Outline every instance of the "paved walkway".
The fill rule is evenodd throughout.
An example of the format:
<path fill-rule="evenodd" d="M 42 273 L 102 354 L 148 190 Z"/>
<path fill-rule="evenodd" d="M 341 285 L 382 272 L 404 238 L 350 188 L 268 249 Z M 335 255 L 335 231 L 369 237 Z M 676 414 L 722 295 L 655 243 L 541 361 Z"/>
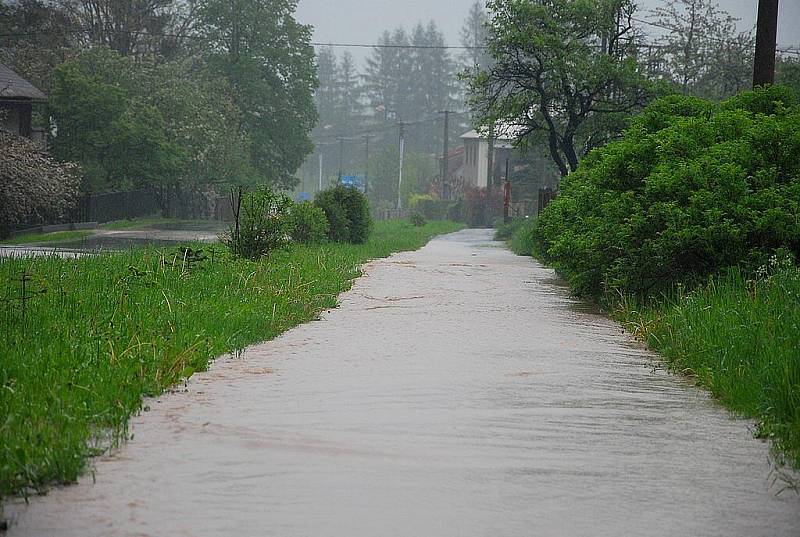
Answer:
<path fill-rule="evenodd" d="M 690 384 L 657 368 L 657 361 L 607 320 L 568 298 L 552 272 L 489 241 L 489 232 L 471 230 L 440 238 L 419 251 L 371 263 L 338 309 L 271 342 L 248 349 L 242 358 L 219 359 L 209 372 L 193 376 L 186 389 L 151 402 L 150 410 L 132 422 L 133 442 L 96 462 L 96 483 L 88 476 L 80 483 L 8 508 L 16 522 L 9 536 L 420 536 L 797 536 L 800 532 L 800 497 L 771 486 L 766 444 L 752 438 L 747 422 L 735 420 Z"/>

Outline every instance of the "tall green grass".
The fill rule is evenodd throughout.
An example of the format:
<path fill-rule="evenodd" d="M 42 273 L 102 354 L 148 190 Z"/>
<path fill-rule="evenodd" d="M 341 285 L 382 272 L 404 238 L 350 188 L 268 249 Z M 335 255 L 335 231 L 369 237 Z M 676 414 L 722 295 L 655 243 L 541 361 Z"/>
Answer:
<path fill-rule="evenodd" d="M 232 259 L 218 246 L 194 245 L 205 250 L 206 260 L 192 261 L 192 253 L 178 248 L 146 249 L 66 260 L 54 257 L 26 259 L 0 259 L 0 487 L 0 495 L 19 494 L 57 482 L 72 482 L 83 472 L 88 457 L 125 436 L 129 416 L 140 409 L 143 395 L 156 395 L 179 380 L 205 368 L 214 357 L 271 338 L 337 304 L 337 295 L 350 287 L 363 262 L 395 252 L 419 248 L 433 236 L 460 228 L 451 222 L 432 222 L 421 228 L 397 221 L 377 223 L 370 239 L 363 245 L 338 244 L 294 246 L 256 262 Z"/>
<path fill-rule="evenodd" d="M 726 406 L 735 412 L 759 420 L 759 436 L 772 438 L 778 459 L 800 468 L 800 270 L 793 266 L 785 266 L 757 281 L 749 280 L 736 270 L 712 280 L 707 285 L 692 292 L 642 306 L 629 299 L 621 302 L 614 314 L 652 348 L 666 357 L 673 369 L 692 375 Z"/>

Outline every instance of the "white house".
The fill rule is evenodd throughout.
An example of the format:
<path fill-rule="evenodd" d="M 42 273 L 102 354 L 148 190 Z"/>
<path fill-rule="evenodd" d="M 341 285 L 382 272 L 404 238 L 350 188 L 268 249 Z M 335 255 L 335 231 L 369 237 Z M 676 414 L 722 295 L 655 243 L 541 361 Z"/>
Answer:
<path fill-rule="evenodd" d="M 488 138 L 480 134 L 474 129 L 460 136 L 464 147 L 463 177 L 465 185 L 477 187 L 487 187 L 489 148 Z M 512 156 L 514 139 L 506 135 L 497 135 L 494 140 L 494 155 L 495 181 L 500 181 L 504 174 L 505 161 Z"/>

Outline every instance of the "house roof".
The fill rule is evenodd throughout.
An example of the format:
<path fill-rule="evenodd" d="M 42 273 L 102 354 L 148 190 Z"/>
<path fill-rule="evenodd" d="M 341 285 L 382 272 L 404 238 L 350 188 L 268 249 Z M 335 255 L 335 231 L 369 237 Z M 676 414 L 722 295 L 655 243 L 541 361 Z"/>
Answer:
<path fill-rule="evenodd" d="M 5 98 L 21 99 L 44 100 L 47 98 L 45 94 L 20 76 L 8 67 L 0 63 L 0 99 Z"/>
<path fill-rule="evenodd" d="M 494 142 L 494 147 L 501 149 L 512 149 L 515 138 L 511 136 L 501 134 L 495 137 Z M 479 134 L 476 130 L 472 130 L 460 136 L 461 139 L 487 140 L 486 136 Z"/>

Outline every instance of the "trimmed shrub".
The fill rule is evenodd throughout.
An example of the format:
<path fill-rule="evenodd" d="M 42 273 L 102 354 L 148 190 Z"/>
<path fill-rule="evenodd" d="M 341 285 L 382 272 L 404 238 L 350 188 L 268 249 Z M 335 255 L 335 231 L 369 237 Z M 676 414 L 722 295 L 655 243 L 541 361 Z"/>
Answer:
<path fill-rule="evenodd" d="M 288 214 L 290 235 L 293 241 L 304 244 L 325 242 L 328 238 L 329 224 L 325 212 L 319 207 L 310 202 L 306 201 L 291 207 Z"/>
<path fill-rule="evenodd" d="M 236 220 L 229 233 L 221 238 L 223 242 L 235 256 L 256 260 L 269 252 L 287 245 L 290 230 L 289 211 L 293 203 L 291 199 L 285 195 L 276 193 L 267 187 L 261 187 L 255 191 L 246 193 L 241 196 L 240 204 L 234 215 Z"/>
<path fill-rule="evenodd" d="M 332 241 L 359 244 L 366 242 L 373 225 L 366 196 L 356 189 L 340 185 L 330 188 L 317 193 L 314 204 L 323 210 L 328 220 L 329 226 L 328 236 Z"/>
<path fill-rule="evenodd" d="M 410 214 L 409 220 L 414 226 L 419 227 L 425 226 L 427 222 L 425 217 L 420 213 L 416 211 Z"/>
<path fill-rule="evenodd" d="M 448 211 L 455 202 L 436 198 L 430 195 L 412 195 L 409 204 L 409 209 L 417 212 L 428 220 L 443 220 L 448 219 Z"/>
<path fill-rule="evenodd" d="M 782 247 L 800 256 L 800 128 L 800 107 L 791 89 L 771 86 L 743 93 L 718 105 L 692 97 L 672 96 L 654 102 L 633 120 L 621 139 L 591 153 L 577 171 L 562 180 L 560 194 L 540 215 L 533 230 L 533 249 L 568 279 L 576 293 L 597 296 L 615 289 L 642 295 L 657 294 L 679 284 L 692 285 L 726 268 L 737 266 L 751 272 Z"/>

